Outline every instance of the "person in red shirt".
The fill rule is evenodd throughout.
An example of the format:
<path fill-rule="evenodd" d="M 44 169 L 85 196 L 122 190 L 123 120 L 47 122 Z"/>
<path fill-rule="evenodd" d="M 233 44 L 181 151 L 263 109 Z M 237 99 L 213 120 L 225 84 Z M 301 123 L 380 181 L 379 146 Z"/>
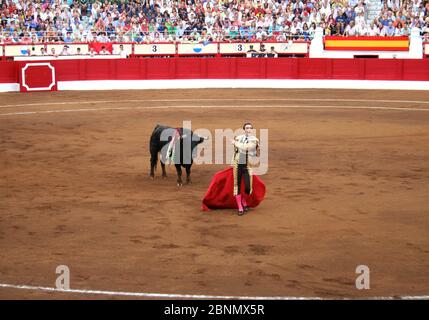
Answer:
<path fill-rule="evenodd" d="M 149 30 L 148 24 L 146 19 L 143 19 L 141 22 L 140 28 L 143 33 L 146 34 L 150 31 Z"/>
<path fill-rule="evenodd" d="M 257 6 L 258 7 L 254 8 L 254 12 L 255 16 L 265 15 L 266 11 L 265 10 L 262 6 L 261 2 L 259 1 L 257 2 Z"/>

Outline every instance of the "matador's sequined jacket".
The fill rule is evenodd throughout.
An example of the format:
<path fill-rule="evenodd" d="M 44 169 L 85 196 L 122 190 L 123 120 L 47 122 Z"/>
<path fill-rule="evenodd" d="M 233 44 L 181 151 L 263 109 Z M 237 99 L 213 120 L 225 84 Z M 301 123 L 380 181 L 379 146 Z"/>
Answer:
<path fill-rule="evenodd" d="M 249 156 L 256 156 L 257 150 L 259 146 L 259 140 L 254 136 L 241 135 L 236 137 L 235 136 L 234 151 L 232 162 L 234 179 L 234 196 L 238 194 L 239 187 L 237 183 L 237 173 L 239 164 L 245 164 L 250 176 L 250 194 L 252 191 L 252 168 L 249 162 Z"/>

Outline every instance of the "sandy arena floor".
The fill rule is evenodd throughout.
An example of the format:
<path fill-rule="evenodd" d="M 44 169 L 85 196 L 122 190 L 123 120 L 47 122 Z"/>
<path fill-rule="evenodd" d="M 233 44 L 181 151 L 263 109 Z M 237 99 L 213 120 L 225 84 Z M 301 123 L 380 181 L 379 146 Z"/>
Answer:
<path fill-rule="evenodd" d="M 162 90 L 152 91 L 65 92 L 22 94 L 16 93 L 0 94 L 0 284 L 55 287 L 57 265 L 66 265 L 71 269 L 71 289 L 100 290 L 151 293 L 256 296 L 295 296 L 332 298 L 419 295 L 429 295 L 429 101 L 427 92 L 353 91 L 338 90 Z M 259 207 L 241 218 L 232 210 L 200 212 L 201 201 L 214 173 L 226 165 L 201 165 L 193 167 L 193 185 L 176 188 L 174 167 L 168 168 L 169 178 L 152 181 L 148 178 L 149 168 L 148 140 L 155 123 L 181 126 L 182 120 L 192 120 L 193 128 L 239 128 L 245 120 L 252 120 L 256 129 L 269 128 L 269 172 L 262 177 L 267 187 L 266 199 Z M 0 287 L 0 299 L 106 298 L 106 296 L 35 291 Z M 370 290 L 357 290 L 355 285 L 357 265 L 367 265 L 370 269 Z"/>

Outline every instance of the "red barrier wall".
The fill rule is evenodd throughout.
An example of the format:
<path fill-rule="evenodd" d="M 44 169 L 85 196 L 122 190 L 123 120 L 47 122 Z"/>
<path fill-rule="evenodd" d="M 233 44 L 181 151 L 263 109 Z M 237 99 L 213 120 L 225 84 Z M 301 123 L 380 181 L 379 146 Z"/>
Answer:
<path fill-rule="evenodd" d="M 31 63 L 27 64 L 23 67 L 19 73 L 20 85 L 20 91 L 26 92 L 27 91 L 57 91 L 56 71 L 54 67 L 48 62 L 43 62 L 41 63 Z"/>
<path fill-rule="evenodd" d="M 0 83 L 18 83 L 18 67 L 17 63 L 11 62 L 0 62 Z"/>
<path fill-rule="evenodd" d="M 344 59 L 270 58 L 167 58 L 147 58 L 143 59 L 81 60 L 52 60 L 48 61 L 56 68 L 57 81 L 99 80 L 176 79 L 339 79 L 362 80 L 412 80 L 429 81 L 429 59 L 414 60 L 384 59 Z M 28 62 L 0 62 L 0 83 L 19 83 L 18 71 Z"/>

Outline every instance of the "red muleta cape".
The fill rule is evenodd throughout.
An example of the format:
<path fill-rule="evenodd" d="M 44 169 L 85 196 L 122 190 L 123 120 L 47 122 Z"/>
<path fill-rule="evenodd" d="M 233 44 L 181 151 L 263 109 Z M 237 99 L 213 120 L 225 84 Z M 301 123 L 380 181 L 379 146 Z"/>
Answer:
<path fill-rule="evenodd" d="M 215 174 L 202 203 L 202 211 L 209 211 L 212 209 L 237 209 L 237 204 L 233 192 L 234 181 L 233 174 L 233 168 L 230 167 Z M 252 194 L 244 196 L 249 207 L 254 207 L 258 206 L 265 196 L 265 186 L 261 179 L 257 176 L 253 174 L 252 190 Z M 241 194 L 244 194 L 244 179 L 242 179 L 241 188 Z"/>

